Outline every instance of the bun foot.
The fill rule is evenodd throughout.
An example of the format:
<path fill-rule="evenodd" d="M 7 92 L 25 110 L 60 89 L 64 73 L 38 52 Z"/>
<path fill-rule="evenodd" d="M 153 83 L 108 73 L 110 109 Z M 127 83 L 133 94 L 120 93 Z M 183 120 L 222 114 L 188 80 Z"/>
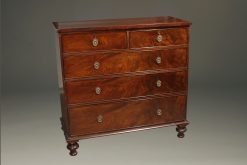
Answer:
<path fill-rule="evenodd" d="M 70 152 L 69 154 L 72 156 L 76 156 L 77 155 L 77 151 L 75 151 L 79 148 L 79 144 L 77 142 L 79 141 L 74 141 L 72 142 L 68 142 L 67 149 L 71 151 Z"/>
<path fill-rule="evenodd" d="M 189 124 L 180 124 L 182 125 L 177 125 L 176 131 L 178 132 L 177 137 L 180 138 L 184 138 L 185 135 L 184 134 L 187 130 L 186 126 Z"/>

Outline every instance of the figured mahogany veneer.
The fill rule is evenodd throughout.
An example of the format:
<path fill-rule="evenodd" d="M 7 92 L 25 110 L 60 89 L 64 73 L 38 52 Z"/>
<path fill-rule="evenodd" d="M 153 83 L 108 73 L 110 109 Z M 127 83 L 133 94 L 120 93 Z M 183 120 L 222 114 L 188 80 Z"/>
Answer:
<path fill-rule="evenodd" d="M 172 72 L 151 74 L 124 76 L 111 78 L 91 79 L 87 80 L 65 81 L 65 90 L 67 94 L 67 104 L 74 104 L 84 102 L 93 102 L 103 100 L 117 99 L 124 98 L 140 96 L 160 94 L 163 93 L 185 91 L 187 90 L 187 71 L 181 71 L 177 72 Z M 101 88 L 100 94 L 96 94 L 96 86 Z M 157 85 L 157 81 L 161 81 L 161 85 L 159 88 Z"/>
<path fill-rule="evenodd" d="M 185 106 L 186 102 L 186 96 L 179 96 L 155 98 L 144 100 L 125 101 L 116 103 L 110 103 L 87 106 L 82 106 L 69 109 L 69 115 L 71 119 L 69 122 L 70 128 L 70 136 L 79 136 L 98 133 L 102 132 L 115 131 L 120 129 L 124 129 L 145 126 L 159 124 L 169 123 L 179 121 L 184 121 L 186 116 Z M 99 116 L 102 116 L 102 122 L 98 121 Z"/>
<path fill-rule="evenodd" d="M 98 50 L 117 49 L 125 49 L 127 46 L 127 38 L 126 40 L 127 35 L 126 32 L 97 32 L 93 33 L 83 33 L 67 34 L 63 35 L 61 39 L 62 41 L 62 49 L 64 53 L 70 52 L 69 53 L 88 51 Z M 97 39 L 98 41 L 97 47 L 92 44 L 93 39 Z"/>
<path fill-rule="evenodd" d="M 89 76 L 103 75 L 123 73 L 152 70 L 170 69 L 175 68 L 187 68 L 187 54 L 188 48 L 179 48 L 177 49 L 167 49 L 157 50 L 135 51 L 127 51 L 100 53 L 87 54 L 79 55 L 75 55 L 67 56 L 63 57 L 64 61 L 64 74 L 65 78 L 73 78 Z M 98 69 L 94 69 L 94 65 L 96 61 L 100 64 Z M 158 58 L 160 58 L 160 63 L 157 62 Z"/>
<path fill-rule="evenodd" d="M 129 35 L 130 35 L 130 48 L 152 47 L 161 46 L 177 45 L 188 44 L 188 28 L 167 28 L 169 29 L 145 30 L 135 31 L 131 31 Z M 162 36 L 162 41 L 157 41 L 158 34 Z"/>
<path fill-rule="evenodd" d="M 183 139 L 188 123 L 186 116 L 186 110 L 188 86 L 188 68 L 189 32 L 190 22 L 170 16 L 166 17 L 114 19 L 83 21 L 67 22 L 53 22 L 58 34 L 58 44 L 59 52 L 57 57 L 58 63 L 59 86 L 61 89 L 61 97 L 62 113 L 61 122 L 65 137 L 68 144 L 67 147 L 70 151 L 70 155 L 75 156 L 79 147 L 78 141 L 81 139 L 114 134 L 162 127 L 176 125 L 177 136 Z"/>

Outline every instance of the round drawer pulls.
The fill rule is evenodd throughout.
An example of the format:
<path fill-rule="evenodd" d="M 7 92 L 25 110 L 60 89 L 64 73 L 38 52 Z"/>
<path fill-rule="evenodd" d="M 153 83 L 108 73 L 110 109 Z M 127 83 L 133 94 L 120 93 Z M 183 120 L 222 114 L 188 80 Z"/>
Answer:
<path fill-rule="evenodd" d="M 98 96 L 101 92 L 101 88 L 100 87 L 96 87 L 95 90 L 95 91 Z"/>
<path fill-rule="evenodd" d="M 161 80 L 157 80 L 156 85 L 157 87 L 161 87 L 162 83 Z"/>
<path fill-rule="evenodd" d="M 97 40 L 99 39 L 95 38 L 92 40 L 92 44 L 94 47 L 98 46 L 99 41 Z"/>
<path fill-rule="evenodd" d="M 98 70 L 100 68 L 100 64 L 97 60 L 95 63 L 94 61 L 94 69 Z"/>
<path fill-rule="evenodd" d="M 97 121 L 98 123 L 102 123 L 103 121 L 103 116 L 102 115 L 98 115 L 97 117 Z"/>
<path fill-rule="evenodd" d="M 157 42 L 162 42 L 163 38 L 164 37 L 160 34 L 158 34 L 158 36 L 156 38 Z"/>
<path fill-rule="evenodd" d="M 156 58 L 156 62 L 157 64 L 161 64 L 161 57 L 159 56 L 157 57 Z"/>
<path fill-rule="evenodd" d="M 163 115 L 162 114 L 162 110 L 161 109 L 157 109 L 156 114 L 159 116 Z"/>

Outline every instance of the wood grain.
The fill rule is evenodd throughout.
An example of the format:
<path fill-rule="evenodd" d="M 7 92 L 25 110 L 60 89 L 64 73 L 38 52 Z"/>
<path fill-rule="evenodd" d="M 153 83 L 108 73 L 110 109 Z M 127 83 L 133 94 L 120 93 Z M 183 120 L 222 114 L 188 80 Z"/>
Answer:
<path fill-rule="evenodd" d="M 81 52 L 98 50 L 117 49 L 125 49 L 127 46 L 127 38 L 126 32 L 95 32 L 91 33 L 84 33 L 66 34 L 62 35 L 61 39 L 62 45 L 62 51 L 65 53 L 70 53 Z M 98 39 L 98 44 L 97 46 L 93 46 L 92 42 L 94 38 Z"/>
<path fill-rule="evenodd" d="M 53 22 L 57 31 L 60 50 L 59 62 L 60 74 L 62 78 L 62 91 L 63 97 L 61 97 L 62 114 L 61 121 L 65 137 L 68 144 L 67 147 L 70 151 L 70 155 L 75 156 L 79 147 L 78 140 L 88 138 L 122 133 L 169 126 L 176 126 L 177 136 L 181 139 L 184 135 L 188 122 L 186 118 L 187 95 L 188 89 L 188 74 L 189 32 L 190 22 L 170 16 L 163 17 L 142 18 L 114 19 L 62 22 Z M 98 44 L 93 45 L 93 39 L 97 39 Z M 96 87 L 100 87 L 100 93 L 96 93 Z M 162 35 L 162 40 L 157 40 L 158 35 Z M 162 82 L 157 86 L 158 80 Z M 160 62 L 157 62 L 157 58 L 160 58 Z"/>
<path fill-rule="evenodd" d="M 112 30 L 128 30 L 144 28 L 163 28 L 172 27 L 185 26 L 189 26 L 192 24 L 188 21 L 177 18 L 169 16 L 161 16 L 159 17 L 138 18 L 111 19 L 91 20 L 77 21 L 57 22 L 53 22 L 54 25 L 58 32 L 61 33 L 88 31 L 92 31 L 107 30 L 105 31 Z"/>
<path fill-rule="evenodd" d="M 70 121 L 70 136 L 77 136 L 103 132 L 137 127 L 158 124 L 175 122 L 180 121 L 184 121 L 186 117 L 185 106 L 186 100 L 186 96 L 178 96 L 176 97 L 169 97 L 153 99 L 140 101 L 136 101 L 116 103 L 104 104 L 92 106 L 83 106 L 69 109 Z M 100 114 L 103 117 L 102 122 L 98 123 L 97 118 Z M 161 109 L 162 113 L 161 115 L 157 115 L 157 109 Z"/>
<path fill-rule="evenodd" d="M 121 73 L 152 70 L 162 69 L 183 68 L 187 67 L 187 48 L 179 48 L 177 49 L 172 49 L 144 51 L 127 51 L 104 53 L 98 53 L 87 55 L 73 55 L 64 57 L 64 74 L 65 78 L 75 78 L 88 76 L 92 76 L 112 74 Z M 94 65 L 97 61 L 100 64 L 98 69 L 94 69 Z M 161 59 L 161 63 L 160 64 L 156 62 L 157 57 Z"/>
<path fill-rule="evenodd" d="M 93 80 L 88 80 L 66 81 L 65 84 L 65 88 L 67 95 L 67 100 L 68 104 L 75 104 L 83 102 L 92 102 L 96 101 L 105 100 L 125 98 L 139 96 L 151 95 L 163 93 L 183 91 L 187 91 L 187 71 L 182 71 L 178 72 L 172 72 L 153 74 L 134 76 L 117 77 L 97 79 Z M 101 94 L 96 94 L 96 87 L 101 87 Z M 161 87 L 157 87 L 157 81 L 159 80 L 162 82 Z"/>
<path fill-rule="evenodd" d="M 142 131 L 151 129 L 155 129 L 165 127 L 169 127 L 176 126 L 182 124 L 189 124 L 189 121 L 185 120 L 181 121 L 180 121 L 169 123 L 157 124 L 153 125 L 149 125 L 145 126 L 145 125 L 140 127 L 128 128 L 120 129 L 113 131 L 107 131 L 98 133 L 94 133 L 86 135 L 70 136 L 66 136 L 66 141 L 82 140 L 84 139 L 100 137 L 105 136 L 114 135 L 118 134 L 129 133 L 138 131 Z"/>
<path fill-rule="evenodd" d="M 188 42 L 188 28 L 170 28 L 170 29 L 144 30 L 135 31 L 131 31 L 129 35 L 130 48 L 135 48 L 150 47 L 163 46 L 176 45 L 187 44 Z M 160 42 L 157 41 L 157 36 L 160 34 L 162 37 L 162 41 Z"/>

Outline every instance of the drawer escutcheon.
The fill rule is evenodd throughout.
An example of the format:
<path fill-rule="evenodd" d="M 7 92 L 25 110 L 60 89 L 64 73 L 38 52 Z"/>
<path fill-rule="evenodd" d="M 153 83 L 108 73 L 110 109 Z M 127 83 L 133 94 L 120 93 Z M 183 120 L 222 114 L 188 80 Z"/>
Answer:
<path fill-rule="evenodd" d="M 100 87 L 96 87 L 95 90 L 95 92 L 98 96 L 101 92 L 101 88 Z"/>
<path fill-rule="evenodd" d="M 158 36 L 156 38 L 157 42 L 162 42 L 163 38 L 164 37 L 160 34 L 158 34 Z"/>
<path fill-rule="evenodd" d="M 156 62 L 157 64 L 161 64 L 161 57 L 159 56 L 157 57 L 156 58 Z"/>
<path fill-rule="evenodd" d="M 161 116 L 162 114 L 162 110 L 161 109 L 157 109 L 156 114 L 158 115 L 156 116 Z"/>
<path fill-rule="evenodd" d="M 103 121 L 103 116 L 102 115 L 98 115 L 97 117 L 97 121 L 98 123 L 102 123 Z"/>
<path fill-rule="evenodd" d="M 100 64 L 97 60 L 95 63 L 94 61 L 94 69 L 98 70 L 100 68 Z"/>
<path fill-rule="evenodd" d="M 157 80 L 156 85 L 157 87 L 161 87 L 162 83 L 161 80 Z"/>
<path fill-rule="evenodd" d="M 99 41 L 97 40 L 99 39 L 95 38 L 92 40 L 92 44 L 94 47 L 98 46 Z"/>

